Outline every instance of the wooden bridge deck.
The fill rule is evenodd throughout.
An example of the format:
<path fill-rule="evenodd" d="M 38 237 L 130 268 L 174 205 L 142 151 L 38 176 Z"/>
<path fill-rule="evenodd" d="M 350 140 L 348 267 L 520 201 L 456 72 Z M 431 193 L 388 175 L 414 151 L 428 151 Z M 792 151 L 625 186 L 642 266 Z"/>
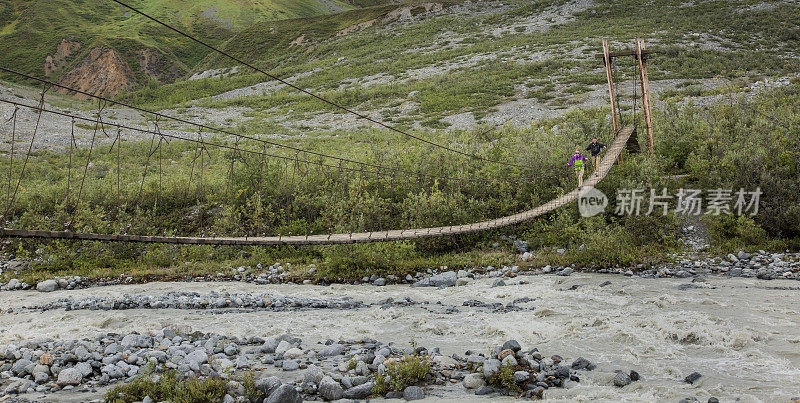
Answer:
<path fill-rule="evenodd" d="M 481 222 L 452 226 L 354 233 L 300 236 L 244 237 L 186 237 L 123 235 L 88 233 L 78 233 L 66 231 L 47 231 L 4 228 L 0 229 L 0 236 L 24 238 L 66 239 L 129 242 L 215 245 L 310 245 L 358 243 L 390 241 L 452 235 L 475 232 L 498 228 L 530 220 L 568 204 L 578 199 L 579 190 L 575 189 L 570 192 L 533 209 L 513 215 Z M 597 175 L 593 175 L 584 182 L 584 186 L 593 187 L 605 178 L 635 129 L 626 126 L 617 133 L 613 142 L 608 148 Z"/>

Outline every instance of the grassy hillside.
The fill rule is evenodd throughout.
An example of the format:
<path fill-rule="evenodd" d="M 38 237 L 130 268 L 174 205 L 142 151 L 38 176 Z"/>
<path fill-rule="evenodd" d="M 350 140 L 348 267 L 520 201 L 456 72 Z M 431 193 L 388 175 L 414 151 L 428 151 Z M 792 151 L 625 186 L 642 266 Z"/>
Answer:
<path fill-rule="evenodd" d="M 738 91 L 766 77 L 791 76 L 800 70 L 800 5 L 782 2 L 740 1 L 711 1 L 692 3 L 668 0 L 656 0 L 644 8 L 638 1 L 523 1 L 510 0 L 473 3 L 443 2 L 444 11 L 411 10 L 412 18 L 387 18 L 368 26 L 358 27 L 400 7 L 380 6 L 328 16 L 257 24 L 233 36 L 223 44 L 227 51 L 266 68 L 279 77 L 296 79 L 295 83 L 350 107 L 379 112 L 385 120 L 413 127 L 447 128 L 455 116 L 468 114 L 480 123 L 500 120 L 484 118 L 509 105 L 536 106 L 548 111 L 604 103 L 604 75 L 601 64 L 594 56 L 604 38 L 611 39 L 615 48 L 629 48 L 637 35 L 646 38 L 650 47 L 659 51 L 649 66 L 655 90 L 667 95 L 679 96 L 709 90 Z M 284 89 L 208 99 L 214 95 L 268 80 L 243 68 L 240 75 L 146 89 L 125 98 L 147 105 L 165 107 L 190 104 L 202 99 L 202 105 L 217 108 L 240 106 L 253 108 L 255 118 L 293 128 L 292 122 L 312 120 L 319 110 L 336 112 L 322 104 Z M 620 59 L 616 80 L 630 79 L 634 73 L 632 60 Z M 199 68 L 231 66 L 231 61 L 212 53 Z M 631 93 L 632 81 L 621 89 Z M 709 85 L 724 86 L 728 89 L 711 89 Z"/>
<path fill-rule="evenodd" d="M 107 0 L 0 0 L 0 63 L 42 76 L 45 58 L 56 53 L 58 44 L 64 39 L 79 43 L 80 47 L 53 74 L 57 75 L 76 63 L 93 47 L 112 46 L 124 56 L 142 82 L 145 78 L 136 61 L 136 50 L 152 49 L 169 63 L 177 66 L 185 73 L 207 55 L 206 49 Z M 238 30 L 262 21 L 320 15 L 352 8 L 352 6 L 335 0 L 269 0 L 265 1 L 235 0 L 214 1 L 208 0 L 130 0 L 131 5 L 206 41 L 218 43 L 228 38 Z"/>

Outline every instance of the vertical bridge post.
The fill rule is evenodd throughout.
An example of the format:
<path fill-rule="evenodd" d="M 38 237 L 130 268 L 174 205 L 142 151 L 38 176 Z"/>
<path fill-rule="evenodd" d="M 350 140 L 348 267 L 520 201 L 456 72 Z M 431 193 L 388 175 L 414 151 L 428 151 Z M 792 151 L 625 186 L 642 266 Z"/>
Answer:
<path fill-rule="evenodd" d="M 607 75 L 612 113 L 612 118 L 614 137 L 619 130 L 619 118 L 617 114 L 616 103 L 616 98 L 614 90 L 613 76 L 612 71 L 609 44 L 607 40 L 603 40 L 603 56 Z"/>
<path fill-rule="evenodd" d="M 636 55 L 639 66 L 640 78 L 642 94 L 642 102 L 644 115 L 645 127 L 648 140 L 648 145 L 650 156 L 654 155 L 654 137 L 651 110 L 651 103 L 649 87 L 649 83 L 646 60 L 642 53 L 645 51 L 645 46 L 643 38 L 636 38 Z"/>

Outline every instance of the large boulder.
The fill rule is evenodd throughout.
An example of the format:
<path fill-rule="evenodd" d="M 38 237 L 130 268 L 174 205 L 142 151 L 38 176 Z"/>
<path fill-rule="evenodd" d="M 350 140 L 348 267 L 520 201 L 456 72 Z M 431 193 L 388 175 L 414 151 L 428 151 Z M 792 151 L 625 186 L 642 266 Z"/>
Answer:
<path fill-rule="evenodd" d="M 308 367 L 304 373 L 304 382 L 307 383 L 319 384 L 323 378 L 324 375 L 322 370 L 317 366 L 311 363 Z"/>
<path fill-rule="evenodd" d="M 80 372 L 83 377 L 86 377 L 92 374 L 93 370 L 92 366 L 88 363 L 86 362 L 82 362 L 77 364 L 74 368 Z"/>
<path fill-rule="evenodd" d="M 353 387 L 343 392 L 343 397 L 347 399 L 364 399 L 371 395 L 374 386 L 374 382 L 368 382 L 361 385 Z"/>
<path fill-rule="evenodd" d="M 325 376 L 319 383 L 318 391 L 320 396 L 327 400 L 338 400 L 342 398 L 344 392 L 341 384 L 329 376 Z"/>
<path fill-rule="evenodd" d="M 632 382 L 631 378 L 630 378 L 629 374 L 623 371 L 617 370 L 615 376 L 613 380 L 613 384 L 618 387 L 622 387 L 626 386 Z"/>
<path fill-rule="evenodd" d="M 503 345 L 502 349 L 505 350 L 509 349 L 511 350 L 515 353 L 521 350 L 521 347 L 519 343 L 515 340 L 507 340 Z"/>
<path fill-rule="evenodd" d="M 191 370 L 196 372 L 200 371 L 200 366 L 208 362 L 208 354 L 203 350 L 198 349 L 190 353 L 184 357 L 184 362 L 188 365 Z"/>
<path fill-rule="evenodd" d="M 294 386 L 287 384 L 283 384 L 274 390 L 264 401 L 264 403 L 302 403 L 303 400 L 299 393 L 296 390 Z"/>
<path fill-rule="evenodd" d="M 79 369 L 75 368 L 68 368 L 59 372 L 56 384 L 62 387 L 69 385 L 79 385 L 83 378 L 83 374 Z"/>
<path fill-rule="evenodd" d="M 496 374 L 500 372 L 501 362 L 496 359 L 487 359 L 483 365 L 483 373 L 485 378 L 487 379 Z"/>
<path fill-rule="evenodd" d="M 482 386 L 486 385 L 485 381 L 483 377 L 480 373 L 470 373 L 464 377 L 463 381 L 463 386 L 467 389 L 476 389 Z"/>
<path fill-rule="evenodd" d="M 283 358 L 286 359 L 298 359 L 302 357 L 303 355 L 303 351 L 298 348 L 290 348 L 290 349 L 284 352 L 283 354 Z"/>
<path fill-rule="evenodd" d="M 267 339 L 261 347 L 261 352 L 263 353 L 270 354 L 275 353 L 277 347 L 279 343 L 279 341 L 275 339 Z"/>
<path fill-rule="evenodd" d="M 19 377 L 23 377 L 25 375 L 29 373 L 29 368 L 31 369 L 35 368 L 33 362 L 27 359 L 23 358 L 23 359 L 18 360 L 12 365 L 11 370 L 13 374 Z"/>
<path fill-rule="evenodd" d="M 338 343 L 334 343 L 323 348 L 318 352 L 317 356 L 322 357 L 342 355 L 345 350 L 345 346 Z"/>
<path fill-rule="evenodd" d="M 457 273 L 454 271 L 450 271 L 435 275 L 430 278 L 430 285 L 436 287 L 451 287 L 456 285 L 457 279 Z"/>
<path fill-rule="evenodd" d="M 255 380 L 255 387 L 260 391 L 266 396 L 270 396 L 272 392 L 276 390 L 280 385 L 281 387 L 281 382 L 279 378 L 274 376 L 260 378 Z"/>
<path fill-rule="evenodd" d="M 425 396 L 423 389 L 417 386 L 409 386 L 404 389 L 403 393 L 403 397 L 404 397 L 406 401 L 419 400 L 423 399 Z"/>
<path fill-rule="evenodd" d="M 44 292 L 50 292 L 54 291 L 59 288 L 58 287 L 58 283 L 56 280 L 50 279 L 38 283 L 37 286 L 37 291 Z"/>

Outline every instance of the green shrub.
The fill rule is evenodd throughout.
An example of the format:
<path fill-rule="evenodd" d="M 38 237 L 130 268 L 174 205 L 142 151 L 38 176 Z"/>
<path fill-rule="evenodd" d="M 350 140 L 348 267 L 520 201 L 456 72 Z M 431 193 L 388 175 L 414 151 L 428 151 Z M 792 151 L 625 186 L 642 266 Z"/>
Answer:
<path fill-rule="evenodd" d="M 431 368 L 431 364 L 427 356 L 415 355 L 407 355 L 395 361 L 388 364 L 385 373 L 376 372 L 375 382 L 375 386 L 372 392 L 378 395 L 384 395 L 390 391 L 402 391 L 408 386 L 416 385 L 423 381 L 430 372 Z"/>
<path fill-rule="evenodd" d="M 708 234 L 716 248 L 720 251 L 728 252 L 743 248 L 754 249 L 758 247 L 770 244 L 766 231 L 757 224 L 751 217 L 730 215 L 722 215 L 716 216 L 710 215 L 702 217 L 703 222 L 706 226 Z"/>
<path fill-rule="evenodd" d="M 514 381 L 514 373 L 522 368 L 518 365 L 512 366 L 508 365 L 504 365 L 500 368 L 499 372 L 491 376 L 487 380 L 488 384 L 514 393 L 518 393 L 522 392 L 522 388 Z"/>
<path fill-rule="evenodd" d="M 168 370 L 158 373 L 150 366 L 126 384 L 118 385 L 108 390 L 104 396 L 105 402 L 116 403 L 131 403 L 143 400 L 147 396 L 156 401 L 169 401 L 175 403 L 191 403 L 220 402 L 227 393 L 228 381 L 219 377 L 194 377 L 180 378 L 174 370 Z M 255 387 L 252 374 L 245 374 L 242 379 L 248 397 L 263 397 Z"/>

